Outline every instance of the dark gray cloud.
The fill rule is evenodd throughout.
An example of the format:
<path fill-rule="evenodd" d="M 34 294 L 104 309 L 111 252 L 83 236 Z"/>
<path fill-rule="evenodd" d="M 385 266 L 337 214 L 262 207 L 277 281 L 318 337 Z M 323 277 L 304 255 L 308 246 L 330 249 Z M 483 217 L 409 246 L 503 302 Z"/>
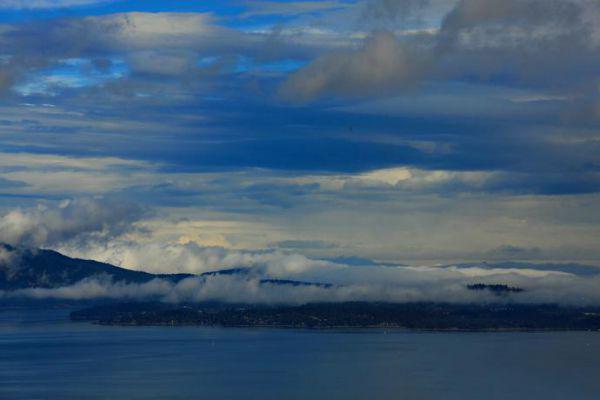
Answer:
<path fill-rule="evenodd" d="M 597 79 L 598 59 L 595 55 L 598 50 L 597 29 L 600 13 L 597 3 L 581 0 L 515 0 L 503 1 L 493 0 L 477 1 L 463 0 L 443 19 L 435 51 L 442 56 L 440 61 L 446 75 L 475 76 L 484 79 L 507 79 L 519 82 L 526 82 L 542 87 L 557 86 L 567 91 L 578 91 L 577 82 Z"/>
<path fill-rule="evenodd" d="M 320 57 L 308 66 L 291 75 L 280 89 L 280 96 L 290 101 L 309 101 L 323 95 L 362 96 L 388 94 L 412 87 L 425 76 L 429 67 L 428 57 L 417 47 L 409 43 L 400 42 L 390 32 L 379 32 L 372 35 L 359 50 L 353 51 L 338 52 Z"/>
<path fill-rule="evenodd" d="M 351 95 L 355 96 L 388 95 L 402 92 L 425 79 L 477 79 L 483 81 L 499 81 L 506 84 L 518 84 L 524 82 L 542 87 L 558 87 L 575 96 L 579 91 L 578 83 L 597 80 L 597 71 L 600 66 L 596 55 L 600 46 L 598 24 L 600 20 L 600 10 L 596 3 L 584 0 L 462 0 L 444 18 L 438 31 L 431 34 L 419 34 L 398 38 L 389 33 L 376 33 L 358 50 L 325 55 L 291 76 L 281 89 L 284 95 L 297 101 L 309 101 L 319 97 Z M 396 13 L 408 15 L 413 8 L 423 6 L 422 2 L 394 2 L 378 1 L 368 12 L 392 16 Z"/>
<path fill-rule="evenodd" d="M 398 25 L 400 23 L 412 23 L 417 22 L 422 18 L 422 14 L 424 10 L 431 6 L 431 0 L 368 0 L 364 3 L 361 17 L 367 22 L 381 24 L 382 22 L 388 26 Z"/>

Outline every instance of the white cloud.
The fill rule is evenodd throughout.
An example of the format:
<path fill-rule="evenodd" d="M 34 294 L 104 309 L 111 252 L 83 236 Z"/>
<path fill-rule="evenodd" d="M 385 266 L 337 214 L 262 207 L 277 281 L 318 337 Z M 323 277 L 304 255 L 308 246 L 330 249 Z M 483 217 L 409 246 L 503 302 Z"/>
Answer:
<path fill-rule="evenodd" d="M 295 16 L 312 13 L 343 9 L 351 7 L 350 4 L 338 1 L 296 1 L 288 2 L 266 1 L 256 1 L 247 1 L 243 4 L 249 9 L 243 13 L 240 17 L 250 17 L 266 15 L 291 15 Z"/>
<path fill-rule="evenodd" d="M 16 209 L 0 217 L 0 242 L 25 246 L 38 247 L 52 246 L 70 240 L 81 240 L 85 239 L 104 240 L 120 235 L 134 229 L 132 223 L 141 218 L 145 211 L 141 206 L 102 198 L 81 198 L 74 200 L 69 200 L 48 206 L 40 205 L 36 208 L 22 209 Z"/>
<path fill-rule="evenodd" d="M 63 8 L 81 6 L 96 4 L 115 2 L 120 0 L 4 0 L 0 2 L 0 9 L 42 9 Z"/>
<path fill-rule="evenodd" d="M 196 274 L 223 269 L 243 267 L 256 267 L 265 268 L 276 275 L 302 271 L 321 264 L 304 256 L 269 250 L 243 250 L 201 246 L 193 242 L 185 243 L 162 242 L 152 241 L 143 243 L 126 240 L 111 240 L 111 243 L 99 243 L 92 241 L 85 245 L 78 243 L 64 245 L 59 249 L 72 256 L 100 260 L 127 268 L 156 273 L 189 273 Z"/>
<path fill-rule="evenodd" d="M 152 174 L 160 165 L 141 161 L 129 160 L 113 157 L 70 157 L 58 155 L 33 154 L 28 153 L 0 153 L 0 176 L 11 181 L 24 183 L 13 191 L 22 194 L 39 194 L 64 196 L 83 195 L 98 195 L 136 185 L 141 181 L 150 181 Z"/>
<path fill-rule="evenodd" d="M 600 280 L 599 276 L 583 278 L 571 275 L 547 272 L 542 275 L 530 271 L 512 270 L 496 270 L 482 274 L 478 271 L 473 271 L 420 267 L 361 267 L 322 265 L 314 269 L 288 270 L 287 278 L 296 279 L 310 278 L 317 282 L 327 279 L 336 284 L 329 287 L 314 285 L 284 285 L 261 283 L 260 279 L 274 276 L 270 270 L 248 275 L 219 275 L 200 278 L 192 277 L 175 283 L 159 278 L 143 284 L 114 283 L 105 279 L 87 279 L 70 286 L 51 289 L 33 288 L 0 293 L 0 297 L 27 297 L 39 299 L 51 298 L 66 299 L 94 299 L 98 298 L 159 300 L 167 302 L 214 301 L 253 303 L 275 303 L 300 304 L 312 302 L 365 301 L 413 302 L 420 301 L 457 302 L 494 302 L 555 303 L 570 305 L 600 305 Z M 466 286 L 472 283 L 504 284 L 524 288 L 524 292 L 499 297 L 487 291 L 469 291 Z"/>
<path fill-rule="evenodd" d="M 69 169 L 94 170 L 105 170 L 114 167 L 144 167 L 150 165 L 142 161 L 130 160 L 114 157 L 72 157 L 56 155 L 25 153 L 21 152 L 17 153 L 0 152 L 0 169 L 5 168 L 9 169 L 14 168 L 35 168 L 52 169 L 56 168 Z"/>
<path fill-rule="evenodd" d="M 106 46 L 110 47 L 116 45 L 139 49 L 143 48 L 152 49 L 163 47 L 171 48 L 183 46 L 192 49 L 197 48 L 217 38 L 213 35 L 224 31 L 212 24 L 212 18 L 209 14 L 195 13 L 154 13 L 132 12 L 127 13 L 96 17 L 86 17 L 86 21 L 95 25 L 96 31 L 99 35 L 98 39 Z"/>

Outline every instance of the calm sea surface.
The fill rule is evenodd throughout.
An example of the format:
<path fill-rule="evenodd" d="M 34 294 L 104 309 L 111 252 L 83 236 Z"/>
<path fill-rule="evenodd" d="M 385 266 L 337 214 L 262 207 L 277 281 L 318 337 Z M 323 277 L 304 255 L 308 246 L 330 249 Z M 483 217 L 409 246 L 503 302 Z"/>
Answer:
<path fill-rule="evenodd" d="M 320 331 L 186 327 L 107 327 L 68 322 L 68 310 L 37 311 L 0 310 L 0 400 L 73 399 L 444 399 L 600 399 L 600 333 L 426 333 L 391 331 Z"/>

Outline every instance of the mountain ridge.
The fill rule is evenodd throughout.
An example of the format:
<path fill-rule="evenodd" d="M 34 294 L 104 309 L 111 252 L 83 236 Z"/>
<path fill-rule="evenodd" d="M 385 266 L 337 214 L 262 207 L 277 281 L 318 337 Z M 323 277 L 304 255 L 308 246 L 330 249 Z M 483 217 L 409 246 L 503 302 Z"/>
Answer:
<path fill-rule="evenodd" d="M 328 288 L 335 285 L 325 282 L 308 282 L 286 279 L 275 279 L 267 275 L 263 275 L 260 270 L 249 267 L 235 267 L 206 272 L 199 274 L 180 273 L 172 274 L 157 274 L 129 269 L 98 261 L 78 258 L 72 258 L 50 249 L 35 249 L 13 246 L 8 244 L 0 243 L 0 291 L 8 291 L 33 288 L 51 289 L 72 285 L 85 279 L 94 278 L 108 278 L 116 283 L 139 284 L 148 282 L 154 279 L 162 279 L 176 283 L 188 278 L 195 278 L 206 279 L 217 276 L 238 276 L 257 280 L 262 284 L 297 286 L 314 286 Z M 516 262 L 482 262 L 444 265 L 439 268 L 490 268 L 535 269 L 543 271 L 559 271 L 581 276 L 592 276 L 600 273 L 600 268 L 582 264 L 570 263 L 566 264 L 552 263 L 537 264 Z"/>
<path fill-rule="evenodd" d="M 119 267 L 111 264 L 97 261 L 70 257 L 53 250 L 21 248 L 2 243 L 0 243 L 0 291 L 7 291 L 34 288 L 52 289 L 72 285 L 85 279 L 107 277 L 116 283 L 139 284 L 148 282 L 154 279 L 163 279 L 176 283 L 188 278 L 197 278 L 204 279 L 222 275 L 229 276 L 233 275 L 257 278 L 261 284 L 301 286 L 332 287 L 330 283 L 300 281 L 283 279 L 274 279 L 267 276 L 257 277 L 252 268 L 242 267 L 224 269 L 196 274 L 179 273 L 175 274 L 156 274 Z"/>
<path fill-rule="evenodd" d="M 144 283 L 156 278 L 162 278 L 176 282 L 194 275 L 188 274 L 152 274 L 147 272 L 132 270 L 97 261 L 68 257 L 56 251 L 47 249 L 36 249 L 20 248 L 5 244 L 0 244 L 0 250 L 4 251 L 6 260 L 0 259 L 0 290 L 12 290 L 30 288 L 55 288 L 74 284 L 84 279 L 99 276 L 109 276 L 114 282 L 137 283 Z"/>

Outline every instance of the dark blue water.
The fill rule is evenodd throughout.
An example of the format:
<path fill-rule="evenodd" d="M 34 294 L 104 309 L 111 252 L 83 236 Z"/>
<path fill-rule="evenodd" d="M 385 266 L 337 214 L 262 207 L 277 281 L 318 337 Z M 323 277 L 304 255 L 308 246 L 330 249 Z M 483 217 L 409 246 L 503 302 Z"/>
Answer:
<path fill-rule="evenodd" d="M 0 400 L 73 399 L 425 399 L 600 399 L 600 333 L 433 333 L 366 331 L 318 331 L 184 327 L 106 327 L 67 321 L 67 311 L 0 311 Z"/>

